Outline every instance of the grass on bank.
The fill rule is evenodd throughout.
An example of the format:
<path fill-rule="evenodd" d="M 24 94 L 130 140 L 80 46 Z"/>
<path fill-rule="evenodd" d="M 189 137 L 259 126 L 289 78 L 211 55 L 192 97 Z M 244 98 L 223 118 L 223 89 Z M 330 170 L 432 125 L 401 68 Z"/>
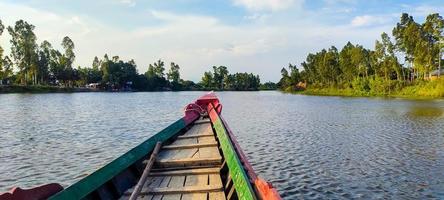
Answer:
<path fill-rule="evenodd" d="M 358 78 L 351 83 L 349 87 L 336 87 L 328 86 L 330 87 L 309 86 L 304 90 L 296 90 L 293 88 L 287 88 L 283 90 L 286 92 L 309 95 L 334 96 L 363 97 L 391 97 L 414 98 L 422 99 L 439 98 L 444 98 L 444 78 L 428 81 L 417 80 L 412 83 L 407 84 L 400 81 L 395 81 L 391 80 L 387 81 L 378 78 L 370 79 Z"/>
<path fill-rule="evenodd" d="M 84 92 L 91 91 L 90 89 L 84 88 L 76 88 L 60 87 L 54 86 L 34 85 L 26 85 L 28 86 L 20 85 L 0 85 L 0 94 L 3 93 L 61 93 L 80 92 Z"/>

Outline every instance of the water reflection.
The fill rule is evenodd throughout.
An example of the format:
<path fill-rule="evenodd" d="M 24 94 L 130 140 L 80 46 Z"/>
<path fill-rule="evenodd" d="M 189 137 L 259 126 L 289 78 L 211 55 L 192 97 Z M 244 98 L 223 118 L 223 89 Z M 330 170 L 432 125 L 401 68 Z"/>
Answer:
<path fill-rule="evenodd" d="M 444 198 L 444 101 L 415 101 L 396 99 L 347 98 L 292 95 L 275 92 L 220 92 L 221 101 L 224 105 L 223 114 L 259 175 L 272 182 L 285 199 L 342 199 L 356 198 L 407 199 Z M 201 92 L 168 92 L 164 93 L 90 93 L 22 95 L 18 94 L 0 95 L 0 191 L 8 189 L 13 185 L 30 186 L 51 181 L 69 185 L 138 144 L 180 117 L 184 105 L 203 93 Z"/>
<path fill-rule="evenodd" d="M 443 115 L 444 111 L 440 106 L 432 103 L 427 104 L 429 105 L 422 105 L 414 104 L 409 107 L 409 111 L 407 113 L 408 116 L 411 117 L 439 117 Z"/>

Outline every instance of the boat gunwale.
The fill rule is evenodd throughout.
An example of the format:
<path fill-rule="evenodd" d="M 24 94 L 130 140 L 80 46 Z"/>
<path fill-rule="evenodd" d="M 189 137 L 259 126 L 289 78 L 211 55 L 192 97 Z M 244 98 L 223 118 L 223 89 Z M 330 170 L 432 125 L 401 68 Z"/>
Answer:
<path fill-rule="evenodd" d="M 229 173 L 233 181 L 235 189 L 239 199 L 245 199 L 252 200 L 257 199 L 256 192 L 254 191 L 248 175 L 237 152 L 229 135 L 227 129 L 220 116 L 221 107 L 219 105 L 216 101 L 216 106 L 213 105 L 213 103 L 209 103 L 207 109 L 212 123 L 220 144 L 223 154 L 223 156 L 227 164 L 229 171 Z"/>
<path fill-rule="evenodd" d="M 138 145 L 94 172 L 85 177 L 52 196 L 48 199 L 80 199 L 85 197 L 122 172 L 145 156 L 150 154 L 158 141 L 164 142 L 175 136 L 194 121 L 198 119 L 199 115 L 194 112 L 188 112 L 185 116 L 177 120 L 176 121 Z"/>

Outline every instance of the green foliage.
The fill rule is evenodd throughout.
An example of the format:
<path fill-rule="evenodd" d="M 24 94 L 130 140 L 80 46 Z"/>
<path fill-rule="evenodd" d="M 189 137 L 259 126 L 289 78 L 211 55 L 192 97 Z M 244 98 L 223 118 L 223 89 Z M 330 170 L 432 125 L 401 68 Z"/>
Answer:
<path fill-rule="evenodd" d="M 259 76 L 251 73 L 241 73 L 229 74 L 227 67 L 223 66 L 213 66 L 213 73 L 209 71 L 204 73 L 200 83 L 201 89 L 208 90 L 226 90 L 247 91 L 258 90 L 260 85 L 260 80 Z"/>
<path fill-rule="evenodd" d="M 275 83 L 271 82 L 266 82 L 262 84 L 260 84 L 259 90 L 276 90 L 278 87 L 279 86 Z"/>
<path fill-rule="evenodd" d="M 300 81 L 308 84 L 308 89 L 303 93 L 310 94 L 358 96 L 392 96 L 409 94 L 415 96 L 419 95 L 432 96 L 441 96 L 441 87 L 433 81 L 425 81 L 433 70 L 437 69 L 441 56 L 440 52 L 444 46 L 444 22 L 443 17 L 436 13 L 428 15 L 423 24 L 416 23 L 411 15 L 404 13 L 392 32 L 394 43 L 387 33 L 381 33 L 381 39 L 376 41 L 374 50 L 366 49 L 360 45 L 355 45 L 349 42 L 339 51 L 334 47 L 314 53 L 309 53 L 305 61 L 301 64 L 303 71 L 299 72 Z M 279 83 L 281 90 L 293 92 L 301 89 L 294 86 L 296 79 L 291 77 L 291 72 L 298 71 L 290 65 L 290 74 L 284 67 L 281 71 L 282 77 Z M 404 55 L 406 66 L 401 65 L 398 59 Z M 418 89 L 423 86 L 428 89 Z"/>
<path fill-rule="evenodd" d="M 415 97 L 436 98 L 440 98 L 444 97 L 444 79 L 437 79 L 439 80 L 431 81 L 417 81 L 416 84 L 413 84 L 405 87 L 395 94 L 395 96 L 406 97 Z"/>
<path fill-rule="evenodd" d="M 301 80 L 301 75 L 298 68 L 290 63 L 288 67 L 290 71 L 290 73 L 288 72 L 286 68 L 282 68 L 281 71 L 281 73 L 282 77 L 278 83 L 278 85 L 282 88 L 287 88 L 291 87 L 292 88 L 296 86 Z"/>
<path fill-rule="evenodd" d="M 73 67 L 76 56 L 74 52 L 75 48 L 74 42 L 70 37 L 66 36 L 61 41 L 62 51 L 56 49 L 46 40 L 37 46 L 37 38 L 34 32 L 34 26 L 23 20 L 18 20 L 13 27 L 9 26 L 7 29 L 11 37 L 11 57 L 7 56 L 3 58 L 3 50 L 0 46 L 0 84 L 9 83 L 13 80 L 20 84 L 25 84 L 51 86 L 68 88 L 83 87 L 91 83 L 97 84 L 100 89 L 117 90 L 160 91 L 171 90 L 175 91 L 186 90 L 257 90 L 260 86 L 260 80 L 258 75 L 254 75 L 250 73 L 243 73 L 229 74 L 226 66 L 213 66 L 213 72 L 205 72 L 201 84 L 196 84 L 191 81 L 181 79 L 179 65 L 173 62 L 170 63 L 170 69 L 165 74 L 165 63 L 160 59 L 148 66 L 148 70 L 143 74 L 138 74 L 136 64 L 133 60 L 127 61 L 122 61 L 118 56 L 114 56 L 110 59 L 106 53 L 102 60 L 96 56 L 93 61 L 91 67 Z M 0 19 L 0 37 L 5 27 Z M 299 75 L 292 73 L 291 78 L 299 79 Z M 13 70 L 14 64 L 17 68 L 18 72 L 14 74 Z M 273 88 L 273 85 L 268 84 L 263 87 Z M 12 58 L 14 62 L 9 59 Z"/>
<path fill-rule="evenodd" d="M 173 83 L 179 83 L 180 77 L 180 71 L 179 73 L 180 68 L 178 64 L 176 64 L 173 62 L 171 62 L 170 67 L 171 65 L 169 72 L 167 74 L 168 80 L 169 80 Z"/>
<path fill-rule="evenodd" d="M 33 31 L 35 27 L 22 20 L 16 22 L 14 27 L 9 26 L 7 29 L 11 37 L 10 44 L 11 42 L 11 54 L 14 61 L 20 70 L 19 75 L 22 84 L 28 84 L 28 80 L 32 82 L 32 83 L 36 83 L 37 59 L 37 48 L 38 46 L 36 42 L 37 38 Z"/>

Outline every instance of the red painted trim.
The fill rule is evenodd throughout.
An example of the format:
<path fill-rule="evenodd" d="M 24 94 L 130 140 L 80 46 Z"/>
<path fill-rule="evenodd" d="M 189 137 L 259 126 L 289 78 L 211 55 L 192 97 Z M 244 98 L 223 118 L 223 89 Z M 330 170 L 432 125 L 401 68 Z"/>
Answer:
<path fill-rule="evenodd" d="M 219 103 L 217 96 L 213 93 L 205 95 L 203 99 L 199 99 L 196 103 L 200 100 L 206 104 L 207 111 L 212 122 L 216 121 L 218 115 L 221 120 L 239 158 L 240 159 L 247 174 L 250 179 L 250 181 L 254 186 L 256 190 L 257 194 L 260 199 L 280 200 L 281 198 L 279 194 L 275 188 L 269 183 L 258 177 L 254 171 L 253 167 L 252 167 L 237 141 L 235 136 L 224 119 L 221 114 L 222 108 L 222 104 Z M 211 112 L 207 109 L 214 109 L 218 112 Z M 210 102 L 213 106 L 207 106 Z"/>
<path fill-rule="evenodd" d="M 220 118 L 225 127 L 226 130 L 230 138 L 239 157 L 242 162 L 247 173 L 257 192 L 257 194 L 261 199 L 272 200 L 280 200 L 281 198 L 279 194 L 275 188 L 273 187 L 271 183 L 269 183 L 258 177 L 254 170 L 252 166 L 245 155 L 236 139 L 236 138 L 224 119 L 220 114 L 219 116 Z"/>
<path fill-rule="evenodd" d="M 55 194 L 58 192 L 63 190 L 63 188 L 60 184 L 54 183 L 50 183 L 52 184 L 48 184 L 36 187 L 29 189 L 22 189 L 18 187 L 16 187 L 12 189 L 8 192 L 1 194 L 0 195 L 0 199 L 3 200 L 34 200 L 46 199 Z"/>
<path fill-rule="evenodd" d="M 255 187 L 259 194 L 261 199 L 270 200 L 280 200 L 281 198 L 278 192 L 277 191 L 271 184 L 260 178 L 257 178 L 255 182 L 254 183 Z"/>

